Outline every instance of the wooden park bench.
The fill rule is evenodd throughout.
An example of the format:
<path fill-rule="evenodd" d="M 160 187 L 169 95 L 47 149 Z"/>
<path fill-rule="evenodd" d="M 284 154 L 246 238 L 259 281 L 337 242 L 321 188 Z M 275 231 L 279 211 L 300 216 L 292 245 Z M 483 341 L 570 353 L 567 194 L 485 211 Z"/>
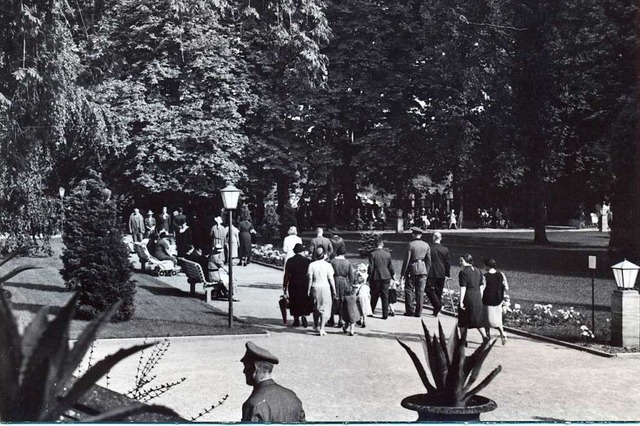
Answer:
<path fill-rule="evenodd" d="M 216 282 L 211 282 L 206 280 L 204 273 L 200 264 L 183 258 L 177 258 L 182 265 L 182 270 L 187 276 L 190 287 L 190 295 L 195 297 L 195 286 L 202 283 L 204 291 L 206 303 L 210 303 L 214 298 L 218 298 L 228 299 L 228 293 L 222 281 Z"/>

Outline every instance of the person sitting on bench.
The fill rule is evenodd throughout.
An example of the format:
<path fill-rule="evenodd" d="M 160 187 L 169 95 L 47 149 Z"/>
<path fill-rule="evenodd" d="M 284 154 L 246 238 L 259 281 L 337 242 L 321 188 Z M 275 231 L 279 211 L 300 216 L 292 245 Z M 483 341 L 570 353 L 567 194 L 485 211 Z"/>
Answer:
<path fill-rule="evenodd" d="M 176 267 L 177 265 L 177 259 L 173 256 L 169 254 L 169 244 L 167 240 L 168 235 L 165 231 L 161 231 L 159 235 L 155 245 L 155 250 L 151 254 L 157 259 L 161 261 L 166 260 L 171 260 Z"/>
<path fill-rule="evenodd" d="M 208 265 L 208 271 L 212 282 L 221 282 L 227 291 L 229 291 L 228 278 L 229 278 L 227 274 L 227 282 L 225 283 L 220 272 L 221 269 L 226 273 L 223 268 L 225 264 L 222 258 L 223 254 L 223 248 L 221 244 L 216 244 L 209 258 Z M 240 300 L 236 297 L 237 293 L 237 287 L 234 282 L 233 289 L 234 294 L 233 299 L 235 302 Z"/>
<path fill-rule="evenodd" d="M 189 245 L 186 253 L 184 259 L 194 262 L 200 265 L 204 274 L 206 281 L 210 282 L 211 278 L 209 270 L 209 260 L 207 256 L 203 255 L 200 249 L 197 249 L 191 245 Z"/>

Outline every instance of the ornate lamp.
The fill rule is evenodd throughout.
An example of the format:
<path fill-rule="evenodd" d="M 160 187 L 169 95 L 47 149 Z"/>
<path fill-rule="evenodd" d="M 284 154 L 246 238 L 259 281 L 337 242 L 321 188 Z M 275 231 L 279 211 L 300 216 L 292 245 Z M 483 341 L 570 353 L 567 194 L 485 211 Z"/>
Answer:
<path fill-rule="evenodd" d="M 229 185 L 221 190 L 220 191 L 224 206 L 228 212 L 229 228 L 229 298 L 228 321 L 229 327 L 232 327 L 233 323 L 233 259 L 232 253 L 233 241 L 233 235 L 232 228 L 233 224 L 232 217 L 232 213 L 237 207 L 239 198 L 241 191 L 233 185 Z"/>
<path fill-rule="evenodd" d="M 623 290 L 629 290 L 634 288 L 636 280 L 640 266 L 634 264 L 630 262 L 625 259 L 625 260 L 611 267 L 613 272 L 618 289 Z"/>
<path fill-rule="evenodd" d="M 640 267 L 626 260 L 612 266 L 613 273 L 616 281 L 617 289 L 613 291 L 611 302 L 611 343 L 616 346 L 625 347 L 640 347 L 640 294 L 633 289 L 635 284 Z"/>

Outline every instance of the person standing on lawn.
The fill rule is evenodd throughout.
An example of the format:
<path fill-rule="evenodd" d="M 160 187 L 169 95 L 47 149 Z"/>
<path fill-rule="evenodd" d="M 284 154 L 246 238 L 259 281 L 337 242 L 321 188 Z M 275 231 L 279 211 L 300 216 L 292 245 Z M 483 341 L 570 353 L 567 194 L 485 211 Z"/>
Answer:
<path fill-rule="evenodd" d="M 336 294 L 335 288 L 334 271 L 330 263 L 326 261 L 327 255 L 321 246 L 316 248 L 315 256 L 318 260 L 311 262 L 308 269 L 309 288 L 308 293 L 312 298 L 314 303 L 314 331 L 318 331 L 320 336 L 326 335 L 325 326 L 327 320 L 331 314 L 332 304 L 332 294 Z"/>
<path fill-rule="evenodd" d="M 171 222 L 171 217 L 168 213 L 167 211 L 167 207 L 162 207 L 162 213 L 159 215 L 160 223 L 159 222 L 160 227 L 159 231 L 163 230 L 168 233 L 170 232 Z"/>
<path fill-rule="evenodd" d="M 309 251 L 312 257 L 312 261 L 318 260 L 317 255 L 317 248 L 322 247 L 323 249 L 322 254 L 325 255 L 330 256 L 333 251 L 333 247 L 330 240 L 323 236 L 323 228 L 317 227 L 316 232 L 317 236 L 310 241 Z"/>
<path fill-rule="evenodd" d="M 415 227 L 411 228 L 413 240 L 409 243 L 406 255 L 401 270 L 401 277 L 406 277 L 405 292 L 405 316 L 421 316 L 423 304 L 424 293 L 427 279 L 431 265 L 431 257 L 429 245 L 421 239 L 423 232 L 421 228 Z"/>
<path fill-rule="evenodd" d="M 305 250 L 303 243 L 297 243 L 292 250 L 294 254 L 285 264 L 283 288 L 284 293 L 288 295 L 289 301 L 289 309 L 291 314 L 294 318 L 293 327 L 299 327 L 301 318 L 304 328 L 308 325 L 306 316 L 312 312 L 312 307 L 313 303 L 309 296 L 309 289 L 308 287 L 309 281 L 307 276 L 310 260 L 302 254 Z"/>
<path fill-rule="evenodd" d="M 481 271 L 473 266 L 473 259 L 470 253 L 465 253 L 460 258 L 460 263 L 461 269 L 459 273 L 460 297 L 460 302 L 458 316 L 458 326 L 460 329 L 477 328 L 484 341 L 488 339 L 485 329 L 486 323 L 483 304 L 484 278 Z"/>
<path fill-rule="evenodd" d="M 448 248 L 441 244 L 442 236 L 440 232 L 433 233 L 433 243 L 431 246 L 431 267 L 429 271 L 429 275 L 427 281 L 426 294 L 433 308 L 433 315 L 437 316 L 442 308 L 442 295 L 444 286 L 447 279 L 450 279 L 450 254 Z"/>
<path fill-rule="evenodd" d="M 300 400 L 294 392 L 276 383 L 272 378 L 273 365 L 280 363 L 278 358 L 266 350 L 256 345 L 252 342 L 247 342 L 245 354 L 241 360 L 244 366 L 243 372 L 245 376 L 246 384 L 253 387 L 253 391 L 242 407 L 242 422 L 289 423 L 305 422 L 305 414 Z"/>
<path fill-rule="evenodd" d="M 134 208 L 133 212 L 130 216 L 128 224 L 129 228 L 129 232 L 132 234 L 133 242 L 142 242 L 144 235 L 145 228 L 144 219 L 140 212 L 138 208 Z"/>
<path fill-rule="evenodd" d="M 507 338 L 503 328 L 502 313 L 502 305 L 504 298 L 504 292 L 509 290 L 508 284 L 505 274 L 496 269 L 496 261 L 492 258 L 484 261 L 486 273 L 484 275 L 486 286 L 482 295 L 482 300 L 484 307 L 487 323 L 486 328 L 487 338 L 490 338 L 490 328 L 493 327 L 498 329 L 500 333 L 501 343 L 505 346 Z"/>
<path fill-rule="evenodd" d="M 384 241 L 380 238 L 377 242 L 377 248 L 371 252 L 369 256 L 368 279 L 370 284 L 371 294 L 371 309 L 374 313 L 379 297 L 381 301 L 382 315 L 382 319 L 387 319 L 389 314 L 389 290 L 390 282 L 395 274 L 393 267 L 391 255 L 388 251 L 384 249 Z"/>

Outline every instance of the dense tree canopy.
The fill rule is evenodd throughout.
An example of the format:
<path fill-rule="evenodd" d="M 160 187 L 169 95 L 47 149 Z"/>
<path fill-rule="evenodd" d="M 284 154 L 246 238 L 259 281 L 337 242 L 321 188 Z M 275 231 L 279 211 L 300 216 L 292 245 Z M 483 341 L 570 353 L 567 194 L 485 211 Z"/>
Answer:
<path fill-rule="evenodd" d="M 368 185 L 395 196 L 397 205 L 403 205 L 418 178 L 452 186 L 455 207 L 469 212 L 477 207 L 510 207 L 517 222 L 536 227 L 536 241 L 545 242 L 544 227 L 548 220 L 565 221 L 584 203 L 588 212 L 604 195 L 619 200 L 631 167 L 624 161 L 634 157 L 635 135 L 621 123 L 637 111 L 635 5 L 634 1 L 476 1 L 414 0 L 399 2 L 360 0 L 225 0 L 119 0 L 75 2 L 10 1 L 0 9 L 0 28 L 4 42 L 0 50 L 0 146 L 3 162 L 0 166 L 0 231 L 20 238 L 55 227 L 55 223 L 34 223 L 34 218 L 51 217 L 56 202 L 41 202 L 59 186 L 84 178 L 90 169 L 100 170 L 121 201 L 154 195 L 212 197 L 226 181 L 237 182 L 259 210 L 275 187 L 278 214 L 286 210 L 293 190 L 329 224 L 349 220 L 360 190 Z"/>

